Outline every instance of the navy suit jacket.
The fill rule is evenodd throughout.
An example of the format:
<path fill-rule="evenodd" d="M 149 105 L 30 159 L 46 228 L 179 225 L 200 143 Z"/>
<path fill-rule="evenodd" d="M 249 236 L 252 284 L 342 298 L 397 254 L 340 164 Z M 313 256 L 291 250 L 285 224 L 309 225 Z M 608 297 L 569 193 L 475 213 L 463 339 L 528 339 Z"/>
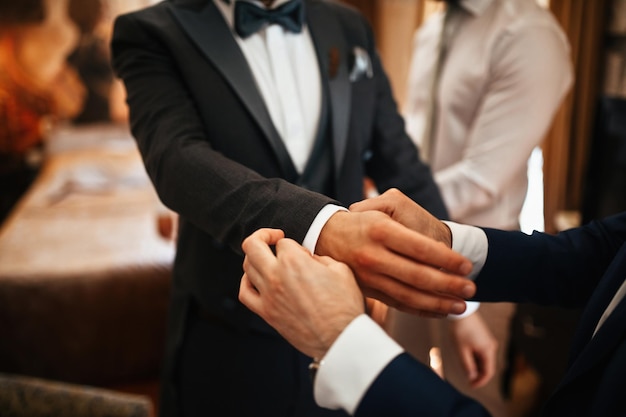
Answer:
<path fill-rule="evenodd" d="M 476 300 L 484 301 L 530 302 L 539 304 L 565 307 L 584 308 L 576 334 L 571 347 L 569 366 L 564 378 L 545 406 L 542 416 L 626 416 L 626 298 L 622 300 L 595 335 L 594 330 L 601 316 L 626 277 L 626 212 L 618 215 L 555 235 L 536 233 L 530 236 L 521 233 L 484 229 L 488 237 L 489 247 L 486 263 L 476 280 L 478 290 Z M 487 412 L 475 402 L 463 396 L 425 367 L 403 353 L 389 364 L 370 388 L 357 409 L 356 416 L 458 416 L 469 417 L 488 416 Z"/>

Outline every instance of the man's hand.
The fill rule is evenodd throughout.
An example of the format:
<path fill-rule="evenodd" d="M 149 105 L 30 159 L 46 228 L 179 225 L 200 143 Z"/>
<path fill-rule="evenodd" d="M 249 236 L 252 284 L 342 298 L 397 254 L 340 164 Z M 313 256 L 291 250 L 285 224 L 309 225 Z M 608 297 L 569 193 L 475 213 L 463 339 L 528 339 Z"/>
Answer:
<path fill-rule="evenodd" d="M 405 195 L 397 189 L 390 189 L 378 197 L 370 198 L 354 204 L 350 206 L 350 211 L 359 212 L 374 210 L 383 212 L 398 222 L 410 229 L 416 231 L 433 239 L 442 242 L 448 247 L 452 247 L 452 237 L 449 228 L 442 222 Z"/>
<path fill-rule="evenodd" d="M 471 297 L 475 291 L 474 283 L 463 277 L 471 271 L 472 265 L 470 261 L 443 244 L 411 230 L 379 211 L 365 211 L 363 212 L 338 212 L 331 217 L 322 230 L 315 249 L 316 254 L 329 256 L 338 261 L 346 263 L 355 274 L 361 288 L 366 296 L 378 299 L 390 306 L 409 313 L 432 317 L 440 317 L 452 313 L 462 313 L 465 309 L 464 299 Z M 367 201 L 379 199 L 375 198 L 359 203 L 361 208 Z M 372 204 L 372 209 L 378 209 L 381 205 Z M 424 210 L 413 204 L 410 208 Z M 421 212 L 416 212 L 413 216 L 421 216 Z"/>
<path fill-rule="evenodd" d="M 497 341 L 478 312 L 462 319 L 450 321 L 450 330 L 463 366 L 465 370 L 470 386 L 474 388 L 478 388 L 483 386 L 488 383 L 495 374 L 496 368 L 498 345 Z"/>
<path fill-rule="evenodd" d="M 350 269 L 345 265 L 329 258 L 313 255 L 293 240 L 285 239 L 282 231 L 274 229 L 260 229 L 247 238 L 242 244 L 242 248 L 246 255 L 244 262 L 244 274 L 241 281 L 239 296 L 241 302 L 264 319 L 297 349 L 309 356 L 321 358 L 343 330 L 353 319 L 364 312 L 364 298 Z M 275 245 L 276 256 L 272 251 L 269 245 Z"/>
<path fill-rule="evenodd" d="M 495 375 L 498 343 L 478 313 L 476 313 L 460 320 L 454 320 L 450 322 L 451 332 L 471 386 L 477 388 L 486 384 Z M 396 189 L 391 189 L 379 196 L 356 203 L 349 207 L 352 212 L 363 212 L 371 210 L 381 211 L 408 228 L 443 243 L 447 247 L 452 247 L 452 238 L 450 230 L 447 226 L 409 198 Z"/>

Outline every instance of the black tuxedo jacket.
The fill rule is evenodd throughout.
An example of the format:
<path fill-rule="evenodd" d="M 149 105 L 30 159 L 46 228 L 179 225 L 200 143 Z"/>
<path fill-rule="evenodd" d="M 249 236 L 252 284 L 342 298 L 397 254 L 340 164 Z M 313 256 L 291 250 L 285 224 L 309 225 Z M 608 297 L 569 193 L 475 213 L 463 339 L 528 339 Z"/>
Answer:
<path fill-rule="evenodd" d="M 520 232 L 507 232 L 485 229 L 490 244 L 486 264 L 477 278 L 477 298 L 481 301 L 502 301 L 525 302 L 584 309 L 571 349 L 569 367 L 560 385 L 545 406 L 542 416 L 626 416 L 626 298 L 622 300 L 595 335 L 594 330 L 601 316 L 626 278 L 626 212 L 619 215 L 553 236 L 539 233 L 528 236 Z M 474 402 L 466 398 L 444 383 L 427 368 L 403 354 L 389 365 L 370 388 L 360 405 L 356 416 L 484 416 L 488 413 Z"/>
<path fill-rule="evenodd" d="M 298 175 L 274 126 L 246 61 L 222 15 L 211 0 L 168 1 L 116 19 L 112 43 L 113 67 L 126 86 L 132 133 L 136 139 L 147 170 L 162 201 L 180 215 L 178 248 L 174 271 L 167 355 L 172 358 L 184 335 L 185 317 L 192 302 L 234 326 L 265 326 L 238 302 L 237 296 L 242 270 L 241 241 L 260 227 L 278 228 L 300 243 L 319 210 L 328 203 L 348 204 L 362 199 L 364 176 L 370 176 L 382 191 L 395 186 L 438 216 L 445 217 L 446 211 L 428 167 L 420 162 L 416 149 L 406 133 L 388 82 L 376 52 L 372 32 L 362 16 L 351 9 L 334 2 L 319 0 L 305 0 L 306 20 L 317 53 L 323 89 L 323 101 L 320 140 L 328 141 L 332 154 L 330 195 L 313 192 L 293 184 L 299 182 Z M 372 77 L 365 74 L 355 81 L 349 81 L 356 46 L 367 52 L 371 61 Z"/>

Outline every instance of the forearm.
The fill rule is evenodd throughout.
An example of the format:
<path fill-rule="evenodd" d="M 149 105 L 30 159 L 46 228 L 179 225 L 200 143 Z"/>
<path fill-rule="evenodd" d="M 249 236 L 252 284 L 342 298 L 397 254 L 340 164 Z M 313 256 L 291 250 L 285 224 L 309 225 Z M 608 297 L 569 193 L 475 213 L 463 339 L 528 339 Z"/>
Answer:
<path fill-rule="evenodd" d="M 336 202 L 332 199 L 296 186 L 284 180 L 281 166 L 275 163 L 276 155 L 265 140 L 260 140 L 258 127 L 227 86 L 215 80 L 208 90 L 212 93 L 220 89 L 220 97 L 235 103 L 229 108 L 220 108 L 221 101 L 203 92 L 191 90 L 185 81 L 191 69 L 183 65 L 184 57 L 164 41 L 155 41 L 166 35 L 155 36 L 154 32 L 163 29 L 150 27 L 151 22 L 137 21 L 132 15 L 119 18 L 116 23 L 113 45 L 113 61 L 116 72 L 123 80 L 127 90 L 132 132 L 136 139 L 148 173 L 162 201 L 170 208 L 180 214 L 184 222 L 191 222 L 213 238 L 237 252 L 244 238 L 261 227 L 281 228 L 289 238 L 302 242 L 313 221 L 324 206 Z M 215 69 L 206 63 L 207 76 L 216 77 Z M 231 124 L 233 119 L 240 120 L 236 125 Z"/>

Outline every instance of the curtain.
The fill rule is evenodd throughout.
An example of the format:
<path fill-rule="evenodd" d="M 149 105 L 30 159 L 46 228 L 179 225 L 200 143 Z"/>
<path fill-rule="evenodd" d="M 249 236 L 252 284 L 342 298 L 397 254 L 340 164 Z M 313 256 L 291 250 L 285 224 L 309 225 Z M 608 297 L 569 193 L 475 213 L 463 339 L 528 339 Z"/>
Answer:
<path fill-rule="evenodd" d="M 544 212 L 547 232 L 556 232 L 566 227 L 576 226 L 576 215 L 573 221 L 568 221 L 568 213 L 579 214 L 582 204 L 584 181 L 592 139 L 592 132 L 596 106 L 599 95 L 600 75 L 602 68 L 602 46 L 607 6 L 607 0 L 550 0 L 550 8 L 569 38 L 575 74 L 575 82 L 557 115 L 544 143 Z"/>

